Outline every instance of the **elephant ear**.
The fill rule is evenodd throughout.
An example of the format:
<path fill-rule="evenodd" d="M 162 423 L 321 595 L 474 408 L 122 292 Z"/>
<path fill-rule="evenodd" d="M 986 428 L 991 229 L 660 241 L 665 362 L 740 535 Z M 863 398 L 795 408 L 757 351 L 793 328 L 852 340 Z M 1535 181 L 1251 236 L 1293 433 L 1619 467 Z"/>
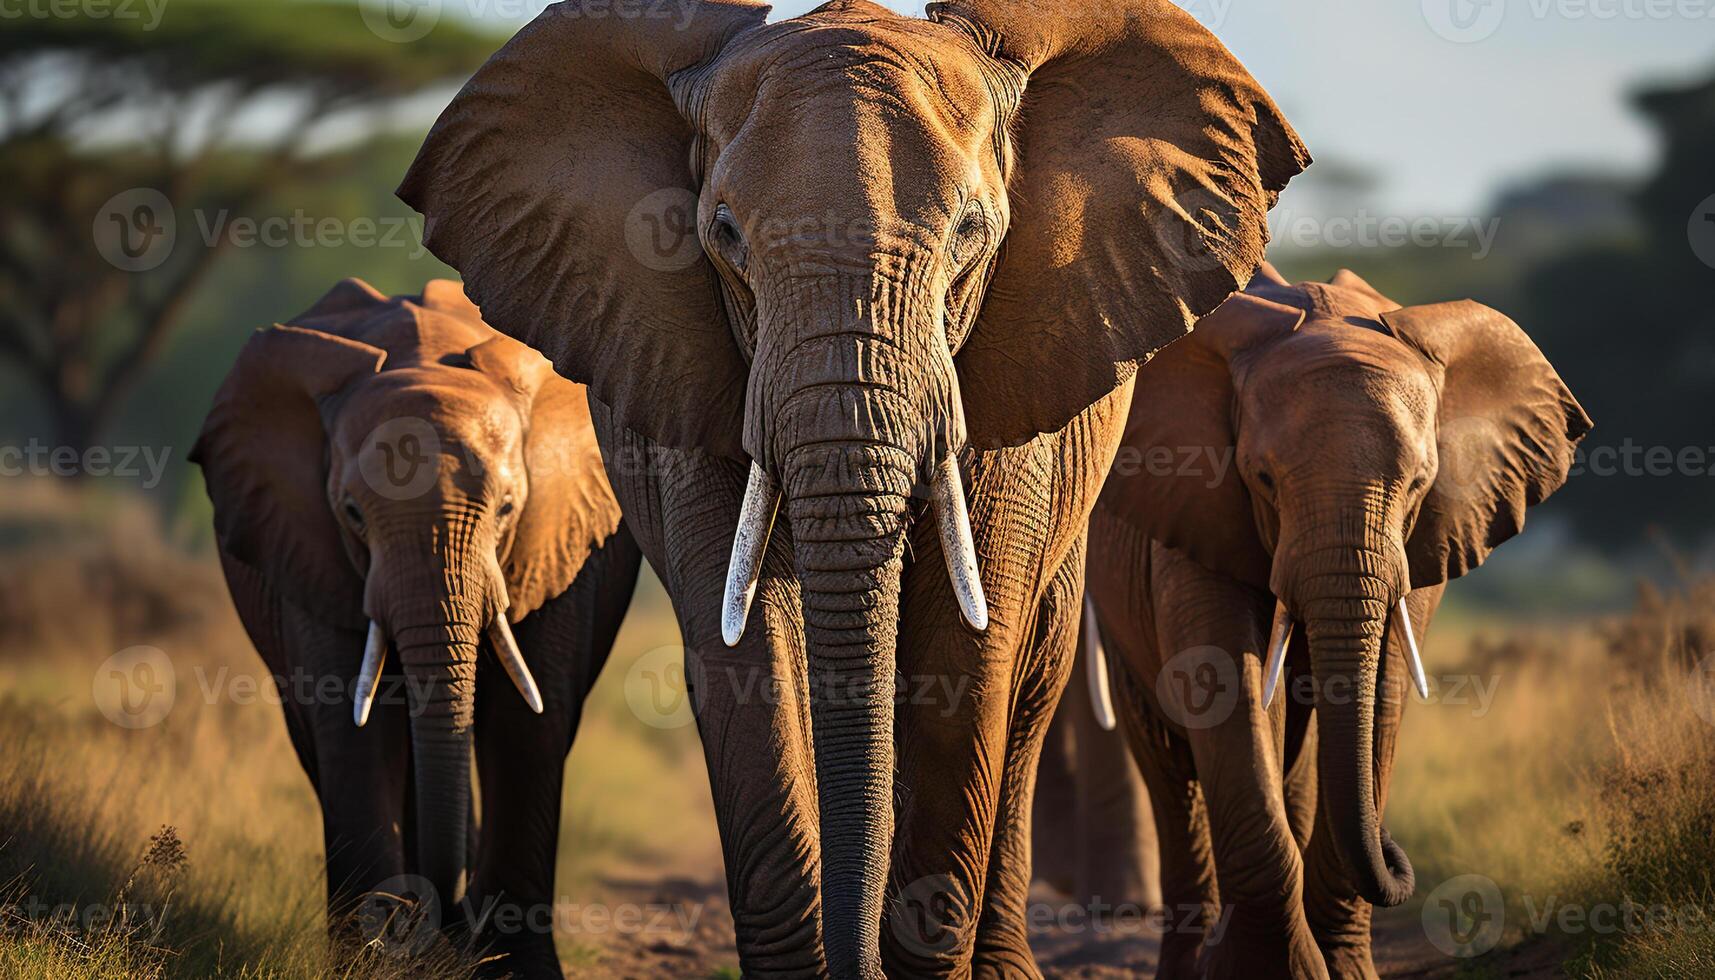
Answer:
<path fill-rule="evenodd" d="M 551 5 L 480 68 L 437 120 L 397 193 L 425 217 L 425 244 L 461 273 L 468 294 L 495 328 L 546 353 L 566 377 L 587 383 L 622 425 L 668 445 L 738 457 L 747 367 L 718 303 L 717 281 L 696 233 L 697 186 L 689 165 L 697 132 L 677 108 L 669 85 L 676 75 L 710 61 L 733 34 L 764 22 L 769 6 L 741 0 L 703 0 L 689 18 L 579 16 L 576 2 Z"/>
<path fill-rule="evenodd" d="M 312 329 L 276 325 L 253 334 L 218 391 L 190 458 L 201 466 L 214 511 L 216 536 L 224 552 L 257 570 L 296 603 L 338 625 L 361 630 L 366 622 L 362 607 L 363 582 L 347 556 L 327 497 L 328 455 L 325 414 L 345 389 L 380 370 L 387 353 L 370 345 Z"/>
<path fill-rule="evenodd" d="M 1264 218 L 1282 188 L 1309 163 L 1309 154 L 1269 97 L 1218 40 L 1183 11 L 1164 0 L 948 0 L 928 5 L 931 18 L 960 27 L 997 61 L 1007 86 L 1023 86 L 1014 131 L 1016 170 L 1009 179 L 1010 225 L 983 308 L 957 360 L 963 390 L 985 393 L 964 399 L 972 442 L 984 448 L 1018 444 L 1055 430 L 1131 377 L 1140 364 L 1244 285 L 1262 260 L 1268 236 Z"/>
<path fill-rule="evenodd" d="M 590 553 L 618 529 L 621 511 L 605 475 L 583 387 L 559 377 L 543 355 L 506 336 L 498 336 L 467 351 L 472 367 L 495 380 L 512 394 L 526 423 L 524 457 L 528 472 L 528 494 L 504 569 L 510 601 L 509 618 L 515 623 L 570 588 Z"/>
<path fill-rule="evenodd" d="M 1182 551 L 1205 567 L 1264 589 L 1269 585 L 1271 558 L 1258 534 L 1251 496 L 1236 468 L 1235 386 L 1232 362 L 1243 354 L 1291 334 L 1303 321 L 1305 312 L 1241 292 L 1202 320 L 1189 338 L 1169 347 L 1141 370 L 1123 443 L 1100 499 L 1101 507 L 1162 543 Z"/>
<path fill-rule="evenodd" d="M 1413 590 L 1455 579 L 1481 564 L 1493 549 L 1523 529 L 1526 508 L 1542 501 L 1566 481 L 1577 444 L 1592 427 L 1591 421 L 1541 352 L 1518 325 L 1497 311 L 1469 300 L 1402 309 L 1382 314 L 1382 320 L 1396 336 L 1423 354 L 1443 376 L 1438 438 L 1439 472 L 1425 499 L 1407 548 Z"/>

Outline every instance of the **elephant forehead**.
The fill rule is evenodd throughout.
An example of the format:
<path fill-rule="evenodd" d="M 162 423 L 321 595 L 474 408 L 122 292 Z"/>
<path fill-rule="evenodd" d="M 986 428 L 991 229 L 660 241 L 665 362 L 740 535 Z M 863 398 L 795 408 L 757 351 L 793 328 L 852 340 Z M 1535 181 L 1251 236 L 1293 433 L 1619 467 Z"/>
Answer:
<path fill-rule="evenodd" d="M 775 112 L 794 119 L 836 125 L 876 114 L 861 109 L 878 110 L 884 119 L 896 125 L 925 125 L 954 142 L 992 133 L 996 117 L 990 87 L 968 46 L 947 27 L 920 19 L 902 17 L 877 7 L 883 16 L 858 16 L 853 8 L 839 8 L 772 25 L 748 35 L 722 55 L 710 80 L 710 104 L 716 136 L 734 137 L 741 128 Z M 770 134 L 819 143 L 824 152 L 839 148 L 827 140 L 839 134 L 813 129 Z"/>
<path fill-rule="evenodd" d="M 434 444 L 446 449 L 463 448 L 489 456 L 509 457 L 521 442 L 522 422 L 514 405 L 491 379 L 473 370 L 445 365 L 435 365 L 383 373 L 351 393 L 339 416 L 337 440 L 343 450 L 353 455 L 410 440 L 414 445 Z"/>

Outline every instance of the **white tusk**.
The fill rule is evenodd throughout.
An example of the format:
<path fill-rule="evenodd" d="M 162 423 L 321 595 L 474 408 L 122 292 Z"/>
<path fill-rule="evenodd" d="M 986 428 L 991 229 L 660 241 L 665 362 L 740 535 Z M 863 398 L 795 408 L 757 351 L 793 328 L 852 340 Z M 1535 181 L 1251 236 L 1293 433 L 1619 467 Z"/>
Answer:
<path fill-rule="evenodd" d="M 722 637 L 728 647 L 736 646 L 742 638 L 756 589 L 780 497 L 779 489 L 763 468 L 753 461 L 742 505 L 728 568 L 722 610 Z"/>
<path fill-rule="evenodd" d="M 489 633 L 492 646 L 501 664 L 534 713 L 542 714 L 544 706 L 538 687 L 518 647 L 505 613 L 497 614 L 490 627 Z"/>
<path fill-rule="evenodd" d="M 1400 621 L 1406 644 L 1406 659 L 1415 686 L 1423 699 L 1427 700 L 1429 696 L 1428 682 L 1417 641 L 1414 635 L 1406 600 L 1403 596 L 1398 605 Z"/>
<path fill-rule="evenodd" d="M 354 702 L 353 719 L 357 727 L 365 726 L 371 711 L 386 653 L 386 642 L 382 627 L 370 620 L 363 658 L 354 690 Z"/>
<path fill-rule="evenodd" d="M 1093 603 L 1086 594 L 1084 601 L 1084 618 L 1086 674 L 1090 697 L 1096 722 L 1103 731 L 1113 731 L 1117 726 L 1111 695 L 1109 675 Z"/>
<path fill-rule="evenodd" d="M 950 452 L 937 468 L 932 490 L 934 508 L 938 521 L 940 540 L 949 573 L 963 616 L 973 628 L 982 631 L 988 627 L 988 612 L 973 542 L 969 518 L 956 455 Z"/>
<path fill-rule="evenodd" d="M 1264 698 L 1263 705 L 1266 710 L 1271 704 L 1282 674 L 1287 650 L 1293 630 L 1293 622 L 1284 604 L 1278 598 L 1270 633 L 1269 647 L 1264 669 Z"/>

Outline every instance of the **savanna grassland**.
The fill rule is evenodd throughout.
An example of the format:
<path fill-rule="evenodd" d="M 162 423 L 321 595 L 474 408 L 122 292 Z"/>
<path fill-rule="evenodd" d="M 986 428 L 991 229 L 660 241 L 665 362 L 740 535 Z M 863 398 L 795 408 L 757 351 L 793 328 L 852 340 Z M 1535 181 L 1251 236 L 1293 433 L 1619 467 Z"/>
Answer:
<path fill-rule="evenodd" d="M 217 567 L 188 528 L 161 528 L 152 511 L 122 497 L 17 484 L 7 487 L 0 529 L 0 977 L 462 977 L 475 965 L 456 950 L 433 948 L 410 960 L 378 950 L 336 964 L 324 954 L 320 825 L 314 798 L 292 754 L 269 686 L 227 600 Z M 1451 611 L 1438 622 L 1424 653 L 1436 686 L 1429 703 L 1408 708 L 1387 822 L 1417 864 L 1417 899 L 1377 920 L 1378 958 L 1385 974 L 1419 976 L 1710 977 L 1715 965 L 1715 834 L 1715 683 L 1696 668 L 1715 642 L 1715 582 L 1687 577 L 1670 588 L 1643 588 L 1631 613 L 1600 618 L 1525 622 Z M 587 713 L 568 771 L 554 919 L 563 963 L 571 975 L 704 978 L 737 975 L 708 789 L 695 732 L 672 683 L 677 634 L 661 591 L 646 579 Z M 172 709 L 148 727 L 116 725 L 103 665 L 115 652 L 141 645 L 159 648 L 171 662 Z M 1150 962 L 1149 931 L 1078 933 L 1042 937 L 1051 976 L 1121 977 Z"/>

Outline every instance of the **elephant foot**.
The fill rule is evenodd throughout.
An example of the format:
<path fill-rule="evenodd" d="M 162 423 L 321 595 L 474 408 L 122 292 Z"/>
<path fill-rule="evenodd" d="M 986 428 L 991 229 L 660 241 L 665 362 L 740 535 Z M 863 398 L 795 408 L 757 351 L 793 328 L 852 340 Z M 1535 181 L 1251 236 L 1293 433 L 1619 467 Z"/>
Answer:
<path fill-rule="evenodd" d="M 563 974 L 551 936 L 544 942 L 533 938 L 528 942 L 490 940 L 479 946 L 481 962 L 473 975 L 486 980 L 500 980 L 505 977 L 514 980 L 560 980 Z"/>
<path fill-rule="evenodd" d="M 973 958 L 970 975 L 975 980 L 1042 980 L 1042 974 L 1029 950 L 986 948 L 980 947 Z"/>
<path fill-rule="evenodd" d="M 1326 980 L 1328 973 L 1321 952 L 1295 898 L 1283 906 L 1272 902 L 1263 907 L 1243 905 L 1224 907 L 1221 918 L 1206 928 L 1200 964 L 1204 975 L 1212 980 L 1231 978 L 1241 980 L 1261 976 L 1275 976 L 1297 980 Z"/>
<path fill-rule="evenodd" d="M 1367 941 L 1362 943 L 1345 944 L 1322 948 L 1321 954 L 1331 980 L 1380 980 L 1373 959 L 1370 945 Z"/>
<path fill-rule="evenodd" d="M 1201 934 L 1170 929 L 1162 936 L 1156 975 L 1157 980 L 1202 980 L 1203 972 L 1199 962 L 1203 946 Z"/>

